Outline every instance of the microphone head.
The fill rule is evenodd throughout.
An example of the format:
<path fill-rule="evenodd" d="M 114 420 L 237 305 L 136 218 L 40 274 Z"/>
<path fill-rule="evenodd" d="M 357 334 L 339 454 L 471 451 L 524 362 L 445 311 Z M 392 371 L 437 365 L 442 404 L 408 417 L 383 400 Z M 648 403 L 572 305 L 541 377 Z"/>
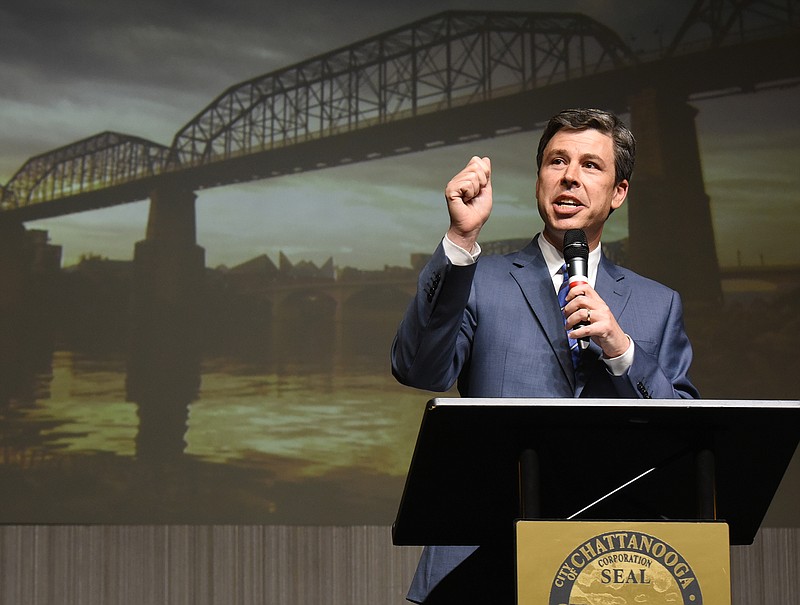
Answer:
<path fill-rule="evenodd" d="M 566 231 L 564 237 L 563 252 L 565 261 L 569 262 L 573 259 L 578 258 L 588 259 L 589 251 L 586 235 L 582 229 L 571 229 Z"/>

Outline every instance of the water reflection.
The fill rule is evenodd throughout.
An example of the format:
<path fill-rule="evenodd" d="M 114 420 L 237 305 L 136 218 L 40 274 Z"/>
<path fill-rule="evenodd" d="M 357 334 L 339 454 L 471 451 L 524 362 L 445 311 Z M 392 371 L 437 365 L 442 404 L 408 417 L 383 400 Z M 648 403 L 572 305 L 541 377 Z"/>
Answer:
<path fill-rule="evenodd" d="M 390 523 L 394 516 L 426 395 L 397 385 L 388 371 L 388 348 L 396 317 L 359 322 L 360 337 L 344 336 L 341 324 L 328 329 L 298 317 L 262 334 L 272 344 L 257 355 L 208 354 L 195 372 L 168 338 L 157 345 L 157 354 L 134 360 L 122 351 L 94 350 L 54 350 L 47 365 L 20 375 L 25 395 L 6 398 L 1 409 L 3 458 L 0 467 L 0 522 L 126 523 L 130 522 L 269 523 Z M 363 344 L 344 353 L 342 343 L 346 340 Z M 289 334 L 304 342 L 285 341 Z"/>

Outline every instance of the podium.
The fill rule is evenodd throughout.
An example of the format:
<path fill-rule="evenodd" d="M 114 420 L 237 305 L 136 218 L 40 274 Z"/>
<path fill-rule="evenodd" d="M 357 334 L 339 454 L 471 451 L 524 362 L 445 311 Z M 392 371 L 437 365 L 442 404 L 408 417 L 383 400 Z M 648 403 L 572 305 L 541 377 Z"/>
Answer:
<path fill-rule="evenodd" d="M 509 534 L 520 519 L 592 522 L 726 522 L 731 544 L 751 544 L 800 440 L 800 401 L 523 399 L 438 399 L 431 400 L 426 406 L 393 531 L 395 545 L 488 545 Z"/>

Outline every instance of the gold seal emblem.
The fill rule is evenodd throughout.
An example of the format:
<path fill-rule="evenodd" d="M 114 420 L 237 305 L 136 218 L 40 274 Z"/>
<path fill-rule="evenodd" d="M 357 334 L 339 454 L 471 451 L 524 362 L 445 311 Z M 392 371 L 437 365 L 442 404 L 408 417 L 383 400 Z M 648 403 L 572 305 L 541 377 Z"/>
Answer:
<path fill-rule="evenodd" d="M 656 604 L 675 605 L 702 605 L 702 595 L 697 578 L 685 558 L 677 551 L 664 541 L 651 535 L 634 531 L 615 531 L 594 536 L 572 551 L 555 574 L 550 592 L 549 605 L 652 605 Z"/>

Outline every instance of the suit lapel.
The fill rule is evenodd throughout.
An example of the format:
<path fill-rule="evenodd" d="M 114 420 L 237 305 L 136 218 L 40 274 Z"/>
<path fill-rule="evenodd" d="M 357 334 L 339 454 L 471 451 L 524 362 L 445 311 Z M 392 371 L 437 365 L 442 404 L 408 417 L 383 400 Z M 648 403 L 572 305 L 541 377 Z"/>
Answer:
<path fill-rule="evenodd" d="M 619 319 L 627 304 L 630 296 L 630 288 L 624 279 L 624 274 L 603 254 L 599 264 L 595 285 L 595 289 L 600 297 L 605 301 L 614 317 Z M 584 388 L 596 369 L 597 364 L 603 363 L 600 359 L 603 351 L 592 340 L 587 350 L 583 352 L 584 358 L 582 372 L 578 372 L 577 379 L 576 396 L 580 396 Z M 601 368 L 604 372 L 606 368 Z"/>
<path fill-rule="evenodd" d="M 559 307 L 549 272 L 536 239 L 536 237 L 528 246 L 519 252 L 513 260 L 513 267 L 509 273 L 518 284 L 532 312 L 546 336 L 572 389 L 575 390 L 575 376 L 564 325 L 564 320 Z"/>
<path fill-rule="evenodd" d="M 615 318 L 619 319 L 627 304 L 630 296 L 630 288 L 624 279 L 624 273 L 602 254 L 595 285 L 595 289 L 603 300 L 606 302 Z"/>

